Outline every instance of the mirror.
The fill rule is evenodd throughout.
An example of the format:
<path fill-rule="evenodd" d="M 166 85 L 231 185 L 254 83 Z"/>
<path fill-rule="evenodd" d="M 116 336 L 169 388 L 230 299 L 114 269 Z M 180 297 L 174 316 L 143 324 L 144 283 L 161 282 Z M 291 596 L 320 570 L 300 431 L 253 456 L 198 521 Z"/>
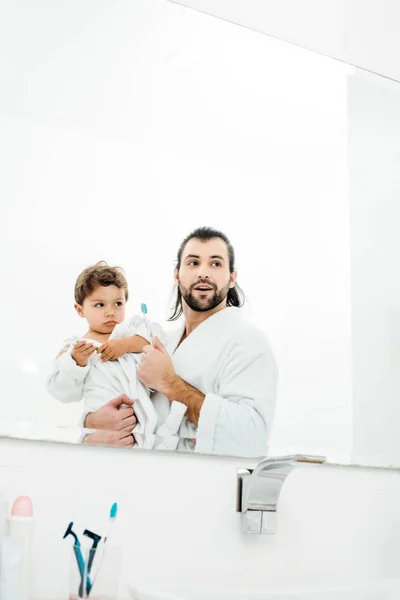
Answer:
<path fill-rule="evenodd" d="M 62 404 L 44 389 L 54 359 L 69 335 L 83 336 L 86 331 L 74 309 L 74 287 L 77 276 L 86 267 L 101 260 L 123 268 L 130 289 L 126 315 L 140 314 L 141 304 L 146 302 L 149 320 L 172 332 L 177 324 L 168 321 L 176 255 L 183 238 L 198 226 L 209 225 L 227 234 L 235 249 L 238 281 L 247 298 L 242 310 L 246 319 L 267 334 L 278 367 L 279 381 L 269 450 L 271 454 L 307 453 L 327 456 L 330 461 L 388 466 L 400 463 L 400 447 L 397 439 L 399 330 L 397 273 L 399 260 L 397 227 L 398 202 L 399 84 L 314 53 L 163 0 L 148 0 L 31 5 L 27 0 L 18 0 L 0 6 L 1 81 L 0 110 L 2 164 L 1 193 L 5 207 L 2 217 L 3 342 L 1 352 L 3 398 L 0 411 L 1 435 L 81 442 L 82 403 Z M 238 446 L 218 449 L 221 454 L 252 455 Z"/>

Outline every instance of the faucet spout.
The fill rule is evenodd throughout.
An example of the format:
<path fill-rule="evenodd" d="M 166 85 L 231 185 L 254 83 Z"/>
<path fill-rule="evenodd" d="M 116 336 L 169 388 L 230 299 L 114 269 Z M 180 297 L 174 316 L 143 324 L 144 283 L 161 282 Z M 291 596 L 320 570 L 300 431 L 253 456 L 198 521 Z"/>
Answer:
<path fill-rule="evenodd" d="M 303 455 L 297 454 L 280 457 L 263 459 L 254 470 L 242 469 L 238 470 L 238 484 L 237 511 L 242 513 L 243 529 L 245 533 L 276 533 L 276 512 L 281 491 L 286 478 L 293 469 L 300 464 L 323 464 L 327 459 L 321 456 Z"/>

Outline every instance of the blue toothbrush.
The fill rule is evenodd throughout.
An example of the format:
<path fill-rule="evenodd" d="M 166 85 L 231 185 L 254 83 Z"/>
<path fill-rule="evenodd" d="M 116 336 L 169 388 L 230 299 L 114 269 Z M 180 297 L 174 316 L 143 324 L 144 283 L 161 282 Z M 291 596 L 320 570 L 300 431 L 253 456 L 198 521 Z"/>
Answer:
<path fill-rule="evenodd" d="M 108 525 L 108 527 L 106 535 L 104 538 L 104 545 L 106 542 L 112 525 L 115 521 L 117 515 L 118 507 L 118 503 L 114 502 L 110 510 Z"/>
<path fill-rule="evenodd" d="M 93 587 L 98 576 L 103 560 L 104 560 L 105 546 L 108 537 L 112 526 L 115 521 L 117 514 L 118 509 L 118 505 L 115 501 L 110 509 L 108 525 L 107 531 L 105 537 L 104 535 L 102 554 L 96 573 L 93 578 L 91 587 Z"/>

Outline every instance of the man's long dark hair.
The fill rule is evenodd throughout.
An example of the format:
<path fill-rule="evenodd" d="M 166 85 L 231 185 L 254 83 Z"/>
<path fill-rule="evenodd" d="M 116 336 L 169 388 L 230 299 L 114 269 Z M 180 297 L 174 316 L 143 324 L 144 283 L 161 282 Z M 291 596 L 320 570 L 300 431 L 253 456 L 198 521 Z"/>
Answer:
<path fill-rule="evenodd" d="M 187 243 L 194 238 L 204 242 L 217 238 L 223 239 L 227 247 L 229 259 L 229 269 L 231 274 L 235 269 L 235 254 L 233 246 L 225 234 L 217 230 L 210 227 L 200 227 L 192 231 L 182 242 L 177 253 L 176 266 L 179 272 L 181 264 L 182 253 Z M 227 296 L 227 306 L 241 307 L 244 303 L 245 299 L 244 293 L 236 282 L 234 287 L 229 289 Z M 171 316 L 169 317 L 168 321 L 172 321 L 176 320 L 181 316 L 183 311 L 182 306 L 182 295 L 178 286 L 176 289 L 176 298 L 173 307 Z"/>

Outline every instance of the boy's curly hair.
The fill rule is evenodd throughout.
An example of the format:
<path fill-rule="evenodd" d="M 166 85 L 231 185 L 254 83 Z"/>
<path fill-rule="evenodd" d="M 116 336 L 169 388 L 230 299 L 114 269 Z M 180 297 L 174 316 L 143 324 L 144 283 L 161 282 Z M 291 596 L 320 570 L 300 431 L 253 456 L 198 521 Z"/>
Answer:
<path fill-rule="evenodd" d="M 121 268 L 116 266 L 110 266 L 104 261 L 100 261 L 92 266 L 85 268 L 76 280 L 74 293 L 76 303 L 82 305 L 86 297 L 92 294 L 95 289 L 100 286 L 108 286 L 113 285 L 125 291 L 125 299 L 128 300 L 128 287 L 126 279 Z"/>

